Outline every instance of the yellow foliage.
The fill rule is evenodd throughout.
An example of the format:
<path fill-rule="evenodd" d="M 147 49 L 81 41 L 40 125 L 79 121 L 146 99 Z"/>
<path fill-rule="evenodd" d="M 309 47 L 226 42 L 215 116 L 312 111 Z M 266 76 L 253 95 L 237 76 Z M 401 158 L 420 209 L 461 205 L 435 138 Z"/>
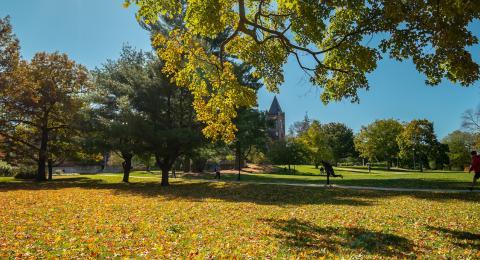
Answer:
<path fill-rule="evenodd" d="M 240 107 L 250 107 L 256 105 L 256 95 L 254 90 L 240 84 L 235 74 L 233 64 L 225 61 L 221 62 L 219 58 L 212 54 L 206 53 L 201 41 L 189 33 L 183 33 L 179 30 L 173 30 L 168 37 L 161 35 L 157 35 L 154 40 L 154 45 L 158 47 L 158 55 L 164 62 L 163 72 L 167 74 L 176 85 L 186 88 L 192 93 L 194 97 L 193 106 L 197 114 L 197 119 L 207 125 L 203 130 L 205 136 L 214 140 L 221 139 L 228 142 L 232 141 L 235 137 L 236 127 L 231 120 L 237 116 L 236 110 Z"/>

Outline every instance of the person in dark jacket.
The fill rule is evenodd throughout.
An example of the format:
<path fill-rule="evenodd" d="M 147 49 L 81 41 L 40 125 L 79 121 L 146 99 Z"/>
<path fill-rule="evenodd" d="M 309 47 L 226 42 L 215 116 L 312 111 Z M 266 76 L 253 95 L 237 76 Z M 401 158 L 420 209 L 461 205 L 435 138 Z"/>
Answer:
<path fill-rule="evenodd" d="M 330 183 L 330 179 L 329 181 L 330 176 L 335 177 L 341 177 L 343 180 L 343 176 L 341 175 L 336 175 L 333 168 L 331 164 L 325 161 L 321 161 L 322 164 L 325 171 L 327 175 L 327 185 L 331 184 Z"/>
<path fill-rule="evenodd" d="M 480 156 L 476 154 L 478 153 L 476 151 L 472 151 L 471 153 L 472 157 L 471 164 L 469 171 L 469 173 L 474 172 L 474 176 L 473 178 L 472 185 L 469 190 L 473 190 L 474 186 L 475 186 L 477 181 L 480 177 Z"/>

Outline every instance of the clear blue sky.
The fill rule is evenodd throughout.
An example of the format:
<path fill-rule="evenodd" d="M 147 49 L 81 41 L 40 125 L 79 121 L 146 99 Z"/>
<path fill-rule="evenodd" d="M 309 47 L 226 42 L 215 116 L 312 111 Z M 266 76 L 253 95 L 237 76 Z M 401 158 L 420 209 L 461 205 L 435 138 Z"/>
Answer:
<path fill-rule="evenodd" d="M 285 82 L 278 97 L 282 108 L 286 113 L 287 127 L 293 122 L 302 119 L 307 111 L 310 118 L 318 119 L 322 122 L 342 122 L 357 131 L 364 125 L 381 118 L 392 118 L 407 121 L 418 118 L 425 118 L 434 122 L 437 134 L 441 137 L 461 127 L 461 114 L 467 109 L 476 107 L 480 102 L 480 81 L 468 88 L 446 82 L 434 88 L 424 85 L 424 76 L 418 73 L 411 62 L 400 63 L 385 58 L 378 65 L 378 69 L 368 77 L 371 85 L 370 91 L 360 91 L 361 104 L 352 104 L 348 101 L 330 104 L 326 106 L 321 103 L 319 97 L 321 90 L 311 85 L 307 78 L 292 59 L 285 67 Z M 139 27 L 135 19 L 133 9 L 123 9 L 121 0 L 2 0 L 0 4 L 0 16 L 10 15 L 14 30 L 21 42 L 23 57 L 29 59 L 38 51 L 58 51 L 67 53 L 71 58 L 91 68 L 101 65 L 107 59 L 116 59 L 123 44 L 128 43 L 140 49 L 150 50 L 150 42 L 148 34 Z M 259 94 L 259 107 L 267 110 L 274 95 L 262 89 Z M 480 63 L 480 46 L 474 46 L 473 51 L 475 59 Z M 476 23 L 472 27 L 478 36 L 480 33 L 480 25 Z"/>

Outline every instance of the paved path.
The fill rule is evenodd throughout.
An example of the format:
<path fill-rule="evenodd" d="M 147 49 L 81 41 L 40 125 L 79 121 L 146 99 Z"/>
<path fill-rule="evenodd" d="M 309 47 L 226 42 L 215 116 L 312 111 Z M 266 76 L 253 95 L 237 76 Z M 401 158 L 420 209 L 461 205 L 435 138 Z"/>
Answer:
<path fill-rule="evenodd" d="M 194 179 L 186 179 L 190 181 L 203 182 L 221 182 L 234 183 L 249 184 L 272 185 L 292 186 L 301 187 L 331 188 L 345 189 L 364 190 L 391 191 L 404 192 L 420 192 L 443 193 L 480 193 L 478 189 L 471 191 L 467 189 L 459 190 L 461 189 L 435 189 L 413 188 L 402 188 L 382 187 L 360 186 L 338 185 L 334 184 L 330 185 L 319 184 L 297 183 L 273 182 L 262 182 L 240 181 L 218 180 Z M 130 176 L 130 178 L 149 179 L 161 179 L 158 177 L 134 176 Z M 118 177 L 122 175 L 104 174 L 98 174 L 101 176 Z M 181 177 L 176 179 L 182 179 Z"/>

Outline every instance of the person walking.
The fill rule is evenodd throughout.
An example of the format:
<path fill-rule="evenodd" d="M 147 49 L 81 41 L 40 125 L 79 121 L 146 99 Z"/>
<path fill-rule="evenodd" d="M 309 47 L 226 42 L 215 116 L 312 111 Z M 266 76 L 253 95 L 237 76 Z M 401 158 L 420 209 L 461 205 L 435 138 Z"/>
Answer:
<path fill-rule="evenodd" d="M 471 161 L 471 165 L 469 169 L 469 173 L 474 172 L 474 176 L 473 178 L 472 185 L 469 190 L 473 190 L 474 186 L 475 186 L 477 181 L 480 177 L 480 157 L 475 150 L 471 152 L 472 157 Z"/>
<path fill-rule="evenodd" d="M 216 164 L 214 168 L 215 174 L 215 179 L 220 179 L 220 168 L 218 164 Z"/>

